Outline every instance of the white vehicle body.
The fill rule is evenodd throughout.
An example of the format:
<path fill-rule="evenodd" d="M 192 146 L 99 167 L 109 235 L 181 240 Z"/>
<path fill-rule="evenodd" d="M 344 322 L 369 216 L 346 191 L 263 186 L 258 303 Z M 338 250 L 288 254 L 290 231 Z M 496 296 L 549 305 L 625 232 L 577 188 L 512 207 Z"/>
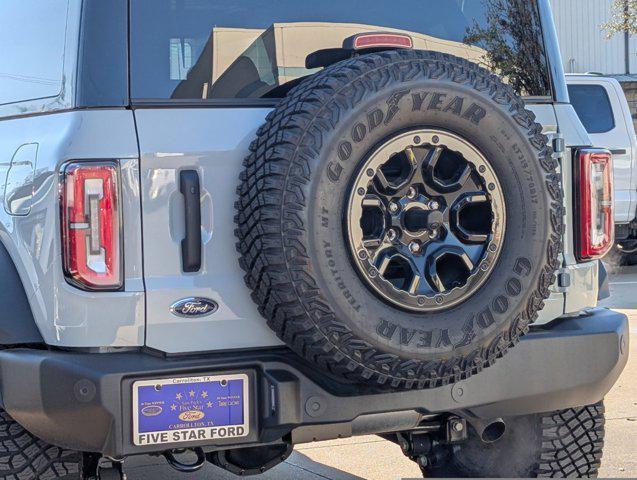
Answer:
<path fill-rule="evenodd" d="M 614 196 L 615 206 L 614 215 L 616 224 L 627 224 L 633 221 L 637 215 L 637 138 L 628 103 L 620 83 L 613 78 L 590 74 L 566 75 L 571 102 L 588 132 L 593 144 L 609 149 L 613 155 L 614 169 Z"/>

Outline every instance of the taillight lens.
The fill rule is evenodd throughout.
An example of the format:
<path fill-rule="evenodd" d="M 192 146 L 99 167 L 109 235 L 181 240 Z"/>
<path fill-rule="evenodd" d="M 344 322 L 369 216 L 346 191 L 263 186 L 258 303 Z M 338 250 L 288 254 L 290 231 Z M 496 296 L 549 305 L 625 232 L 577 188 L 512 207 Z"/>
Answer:
<path fill-rule="evenodd" d="M 63 183 L 61 191 L 63 256 L 63 263 L 66 276 L 74 284 L 82 288 L 92 290 L 116 290 L 122 287 L 120 214 L 119 201 L 119 170 L 116 162 L 79 162 L 68 164 L 63 171 Z"/>
<path fill-rule="evenodd" d="M 599 258 L 605 255 L 613 245 L 614 239 L 613 192 L 613 180 L 612 157 L 608 150 L 596 149 L 582 149 L 577 152 L 576 163 L 575 189 L 578 206 L 578 216 L 579 232 L 577 236 L 577 252 L 579 260 L 589 260 Z"/>

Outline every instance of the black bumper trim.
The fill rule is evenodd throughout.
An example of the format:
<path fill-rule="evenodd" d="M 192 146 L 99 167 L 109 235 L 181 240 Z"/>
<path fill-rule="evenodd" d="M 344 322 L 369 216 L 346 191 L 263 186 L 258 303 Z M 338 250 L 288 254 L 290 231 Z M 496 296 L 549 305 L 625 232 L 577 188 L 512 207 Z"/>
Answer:
<path fill-rule="evenodd" d="M 456 384 L 431 390 L 377 393 L 358 386 L 341 387 L 287 350 L 230 353 L 192 358 L 167 359 L 142 353 L 76 353 L 23 349 L 0 351 L 0 391 L 3 408 L 27 429 L 47 442 L 70 449 L 103 453 L 115 457 L 156 451 L 159 447 L 136 447 L 132 443 L 131 400 L 132 384 L 135 380 L 197 374 L 247 372 L 251 379 L 252 391 L 251 434 L 240 441 L 243 446 L 277 441 L 293 431 L 326 429 L 326 436 L 353 432 L 363 416 L 417 410 L 423 414 L 465 410 L 482 419 L 554 410 L 598 402 L 609 391 L 627 362 L 629 329 L 626 315 L 603 309 L 595 309 L 580 317 L 560 319 L 530 333 L 507 355 L 479 374 Z M 222 448 L 234 443 L 227 440 L 214 445 Z"/>

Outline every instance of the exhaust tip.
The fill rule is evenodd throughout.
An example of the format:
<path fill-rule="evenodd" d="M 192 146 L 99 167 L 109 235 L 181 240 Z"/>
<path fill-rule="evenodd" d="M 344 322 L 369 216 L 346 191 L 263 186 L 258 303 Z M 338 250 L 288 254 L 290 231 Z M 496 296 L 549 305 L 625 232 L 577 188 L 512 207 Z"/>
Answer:
<path fill-rule="evenodd" d="M 482 432 L 481 438 L 484 443 L 494 443 L 502 438 L 506 431 L 506 426 L 505 422 L 501 419 L 497 419 L 487 425 Z"/>

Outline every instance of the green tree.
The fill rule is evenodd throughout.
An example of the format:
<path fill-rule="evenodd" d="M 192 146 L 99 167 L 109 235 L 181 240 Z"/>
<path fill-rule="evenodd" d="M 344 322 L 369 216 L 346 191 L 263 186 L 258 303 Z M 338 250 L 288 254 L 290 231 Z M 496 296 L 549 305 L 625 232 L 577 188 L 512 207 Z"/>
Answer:
<path fill-rule="evenodd" d="M 524 94 L 548 91 L 549 83 L 545 68 L 537 68 L 546 63 L 542 42 L 542 28 L 538 17 L 535 3 L 527 0 L 483 0 L 486 9 L 486 23 L 480 25 L 476 22 L 467 31 L 464 42 L 481 48 L 486 51 L 485 62 L 490 69 L 496 72 L 519 92 Z"/>
<path fill-rule="evenodd" d="M 614 0 L 612 8 L 611 18 L 610 21 L 602 25 L 602 27 L 607 33 L 607 37 L 610 38 L 619 33 L 626 32 L 633 35 L 637 35 L 637 0 Z"/>

